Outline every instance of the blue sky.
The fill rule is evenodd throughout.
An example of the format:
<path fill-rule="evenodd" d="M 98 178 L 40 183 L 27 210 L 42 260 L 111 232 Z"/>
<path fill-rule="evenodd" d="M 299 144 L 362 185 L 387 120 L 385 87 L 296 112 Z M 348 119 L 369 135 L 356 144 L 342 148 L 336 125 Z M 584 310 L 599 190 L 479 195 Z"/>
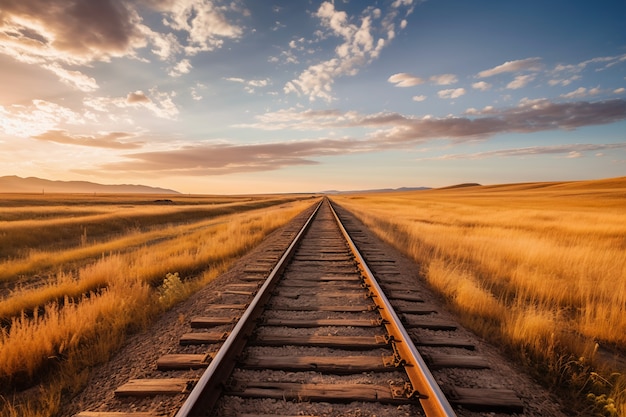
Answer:
<path fill-rule="evenodd" d="M 626 175 L 626 1 L 490 1 L 442 0 L 336 1 L 68 0 L 15 2 L 0 0 L 0 174 L 110 183 L 136 183 L 172 188 L 185 193 L 214 194 L 291 192 L 413 186 L 444 186 L 462 182 L 497 183 L 605 178 Z"/>

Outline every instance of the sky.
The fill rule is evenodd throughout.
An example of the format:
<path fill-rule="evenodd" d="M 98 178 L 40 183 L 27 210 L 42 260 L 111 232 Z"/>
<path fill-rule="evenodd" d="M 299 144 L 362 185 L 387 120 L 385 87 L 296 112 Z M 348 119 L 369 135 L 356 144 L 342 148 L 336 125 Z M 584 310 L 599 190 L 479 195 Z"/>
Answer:
<path fill-rule="evenodd" d="M 119 184 L 144 184 L 195 194 L 234 194 L 352 190 L 425 186 L 438 187 L 469 182 L 485 184 L 593 179 L 626 176 L 626 0 L 426 0 L 334 1 L 304 0 L 0 0 L 0 175 Z"/>

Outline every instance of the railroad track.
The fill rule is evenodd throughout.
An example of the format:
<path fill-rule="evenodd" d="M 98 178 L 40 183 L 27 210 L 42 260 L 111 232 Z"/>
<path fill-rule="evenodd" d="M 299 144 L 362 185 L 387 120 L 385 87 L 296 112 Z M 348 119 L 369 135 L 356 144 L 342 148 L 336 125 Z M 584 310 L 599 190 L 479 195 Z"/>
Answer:
<path fill-rule="evenodd" d="M 115 394 L 122 402 L 153 396 L 181 396 L 185 398 L 180 408 L 168 412 L 80 412 L 78 417 L 139 417 L 170 415 L 178 417 L 252 415 L 398 415 L 453 416 L 466 410 L 485 410 L 493 412 L 518 413 L 523 411 L 522 403 L 512 390 L 476 387 L 472 381 L 462 386 L 447 383 L 441 387 L 437 383 L 437 372 L 471 369 L 468 377 L 476 379 L 471 372 L 489 372 L 487 360 L 472 352 L 473 344 L 454 336 L 457 325 L 453 322 L 439 318 L 436 309 L 426 303 L 403 279 L 403 274 L 385 254 L 376 250 L 358 252 L 357 243 L 367 239 L 347 219 L 348 233 L 328 200 L 324 199 L 300 231 L 286 233 L 292 243 L 271 247 L 260 263 L 249 266 L 239 281 L 222 289 L 221 302 L 207 306 L 206 313 L 191 320 L 191 330 L 180 338 L 180 352 L 159 357 L 156 366 L 163 371 L 163 377 L 131 380 L 116 389 Z"/>

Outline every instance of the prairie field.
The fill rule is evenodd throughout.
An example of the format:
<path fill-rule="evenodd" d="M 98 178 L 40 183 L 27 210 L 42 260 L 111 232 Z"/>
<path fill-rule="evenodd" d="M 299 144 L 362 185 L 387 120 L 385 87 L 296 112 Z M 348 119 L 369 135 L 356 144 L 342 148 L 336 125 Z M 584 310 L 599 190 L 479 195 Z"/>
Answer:
<path fill-rule="evenodd" d="M 626 177 L 614 179 L 576 182 L 515 184 L 487 186 L 469 185 L 422 191 L 339 195 L 332 199 L 351 211 L 380 236 L 420 264 L 424 278 L 442 295 L 464 324 L 480 335 L 501 347 L 529 369 L 545 384 L 583 408 L 585 415 L 626 416 L 626 267 Z"/>
<path fill-rule="evenodd" d="M 79 390 L 87 377 L 89 367 L 107 360 L 121 345 L 128 334 L 144 327 L 157 316 L 226 270 L 234 261 L 256 245 L 269 233 L 286 223 L 314 203 L 309 195 L 222 196 L 70 195 L 34 195 L 0 194 L 0 416 L 37 416 L 54 415 L 62 394 Z M 36 399 L 24 402 L 15 392 L 40 386 Z"/>

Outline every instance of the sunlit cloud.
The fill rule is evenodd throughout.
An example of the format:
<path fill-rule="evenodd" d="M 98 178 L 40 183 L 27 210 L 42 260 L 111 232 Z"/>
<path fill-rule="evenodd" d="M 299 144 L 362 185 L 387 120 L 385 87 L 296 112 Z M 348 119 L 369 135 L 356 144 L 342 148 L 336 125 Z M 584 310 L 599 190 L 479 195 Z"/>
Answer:
<path fill-rule="evenodd" d="M 554 73 L 565 72 L 578 73 L 584 70 L 590 66 L 599 66 L 598 70 L 605 70 L 611 67 L 621 63 L 626 62 L 626 53 L 621 55 L 604 57 L 598 57 L 583 61 L 577 64 L 560 64 L 555 67 L 553 71 Z"/>
<path fill-rule="evenodd" d="M 487 139 L 501 133 L 527 133 L 559 129 L 569 130 L 584 126 L 609 123 L 626 119 L 626 100 L 615 100 L 596 102 L 554 103 L 547 100 L 528 100 L 516 107 L 498 110 L 492 108 L 474 112 L 474 117 L 419 118 L 406 116 L 396 113 L 379 113 L 364 115 L 352 112 L 285 109 L 257 117 L 259 123 L 239 127 L 254 127 L 267 130 L 284 129 L 310 129 L 314 126 L 337 129 L 363 128 L 371 129 L 371 133 L 360 139 L 350 137 L 313 139 L 280 143 L 246 144 L 213 143 L 190 146 L 164 151 L 135 153 L 125 155 L 126 161 L 102 165 L 97 168 L 106 171 L 151 172 L 160 175 L 176 174 L 185 175 L 215 175 L 238 172 L 248 172 L 272 170 L 287 166 L 316 164 L 318 157 L 410 148 L 438 139 L 448 139 L 455 143 L 470 142 Z M 445 155 L 437 159 L 481 158 L 485 157 L 531 155 L 543 153 L 563 154 L 571 156 L 576 152 L 596 151 L 626 147 L 625 143 L 599 145 L 565 145 L 525 148 L 458 155 Z"/>
<path fill-rule="evenodd" d="M 184 74 L 188 74 L 191 70 L 192 66 L 189 60 L 187 59 L 183 59 L 174 66 L 168 73 L 170 76 L 174 77 L 178 77 Z"/>
<path fill-rule="evenodd" d="M 413 10 L 412 1 L 395 1 L 388 10 L 383 12 L 379 9 L 368 7 L 362 12 L 359 25 L 346 12 L 335 9 L 335 4 L 325 0 L 320 6 L 315 15 L 320 21 L 323 31 L 322 36 L 332 36 L 340 38 L 342 42 L 335 49 L 335 56 L 330 59 L 311 65 L 300 74 L 298 78 L 287 82 L 284 87 L 284 92 L 307 96 L 311 102 L 319 99 L 327 101 L 333 101 L 332 88 L 335 78 L 342 76 L 352 76 L 358 73 L 360 68 L 378 58 L 381 51 L 395 36 L 395 27 L 397 18 L 401 10 L 405 11 L 405 16 Z"/>
<path fill-rule="evenodd" d="M 463 96 L 466 92 L 467 91 L 463 88 L 459 88 L 455 89 L 447 89 L 438 91 L 438 96 L 443 99 L 454 99 Z"/>
<path fill-rule="evenodd" d="M 172 99 L 176 96 L 175 92 L 165 93 L 167 92 L 159 92 L 155 87 L 147 94 L 140 90 L 130 93 L 125 97 L 89 97 L 84 99 L 83 103 L 86 106 L 100 112 L 108 112 L 116 108 L 144 108 L 150 111 L 159 118 L 168 119 L 175 119 L 180 111 Z"/>
<path fill-rule="evenodd" d="M 485 91 L 489 90 L 492 86 L 492 85 L 486 82 L 482 81 L 478 82 L 476 82 L 472 84 L 472 88 L 483 91 Z"/>
<path fill-rule="evenodd" d="M 176 31 L 183 31 L 188 34 L 186 45 L 182 46 L 187 55 L 195 55 L 200 52 L 209 51 L 222 47 L 225 39 L 236 39 L 242 36 L 243 28 L 228 18 L 227 13 L 242 15 L 246 14 L 245 10 L 237 6 L 237 2 L 232 3 L 232 7 L 222 7 L 214 1 L 191 0 L 185 1 L 166 0 L 160 1 L 148 1 L 153 7 L 162 12 L 165 16 L 162 23 Z"/>
<path fill-rule="evenodd" d="M 490 69 L 485 70 L 478 73 L 478 77 L 481 78 L 491 77 L 499 74 L 506 73 L 513 73 L 523 71 L 539 71 L 542 69 L 541 58 L 536 57 L 519 60 L 509 61 L 497 66 Z"/>
<path fill-rule="evenodd" d="M 37 140 L 53 142 L 63 144 L 94 147 L 114 149 L 134 149 L 139 148 L 144 144 L 141 142 L 124 142 L 125 139 L 133 139 L 135 135 L 130 133 L 118 132 L 103 133 L 96 135 L 73 135 L 64 130 L 50 130 L 46 132 L 32 137 Z"/>
<path fill-rule="evenodd" d="M 458 80 L 457 76 L 453 74 L 443 74 L 439 75 L 435 75 L 430 77 L 429 80 L 437 85 L 448 85 L 456 83 Z"/>
<path fill-rule="evenodd" d="M 190 0 L 183 2 L 168 0 L 144 0 L 133 2 L 110 0 L 94 1 L 72 0 L 56 0 L 52 6 L 47 0 L 31 0 L 24 2 L 4 2 L 0 16 L 0 53 L 27 64 L 36 65 L 53 73 L 63 82 L 81 91 L 92 92 L 99 88 L 97 81 L 84 72 L 94 62 L 109 62 L 114 58 L 125 57 L 139 59 L 137 52 L 147 47 L 161 60 L 167 60 L 182 52 L 192 56 L 202 51 L 210 51 L 222 46 L 224 39 L 236 39 L 242 35 L 243 29 L 231 21 L 227 14 L 240 15 L 245 14 L 243 9 L 236 6 L 236 2 L 226 7 L 216 5 L 214 1 Z M 163 23 L 173 31 L 188 34 L 183 45 L 174 33 L 158 33 L 147 26 L 137 11 L 140 3 L 164 14 Z M 183 59 L 169 70 L 170 76 L 179 76 L 191 71 L 189 60 Z"/>
<path fill-rule="evenodd" d="M 4 107 L 0 105 L 0 132 L 10 135 L 24 138 L 39 135 L 47 131 L 55 129 L 61 124 L 80 125 L 86 123 L 84 116 L 68 108 L 55 103 L 43 100 L 34 100 L 28 105 L 16 105 Z"/>
<path fill-rule="evenodd" d="M 509 89 L 519 89 L 524 87 L 534 80 L 536 76 L 532 75 L 519 75 L 514 78 L 514 80 L 507 84 L 506 88 Z"/>
<path fill-rule="evenodd" d="M 436 157 L 426 158 L 421 158 L 418 160 L 449 160 L 472 159 L 504 158 L 513 157 L 521 157 L 545 155 L 560 155 L 565 158 L 580 158 L 584 156 L 584 152 L 593 152 L 601 150 L 605 150 L 622 149 L 626 148 L 626 143 L 613 143 L 611 144 L 576 144 L 545 146 L 539 146 L 516 148 L 498 150 L 463 154 L 449 154 Z M 597 152 L 594 156 L 598 157 L 604 155 Z"/>
<path fill-rule="evenodd" d="M 391 83 L 395 84 L 396 87 L 410 87 L 425 83 L 424 82 L 424 79 L 407 73 L 398 73 L 390 76 L 387 81 Z"/>
<path fill-rule="evenodd" d="M 565 94 L 562 94 L 561 97 L 569 99 L 576 98 L 582 98 L 584 97 L 596 95 L 600 93 L 601 91 L 598 87 L 594 88 L 588 89 L 584 87 L 579 87 L 579 88 L 575 90 Z"/>
<path fill-rule="evenodd" d="M 413 101 L 420 102 L 425 101 L 427 98 L 427 96 L 423 95 L 419 95 L 417 96 L 413 96 L 412 99 Z"/>

